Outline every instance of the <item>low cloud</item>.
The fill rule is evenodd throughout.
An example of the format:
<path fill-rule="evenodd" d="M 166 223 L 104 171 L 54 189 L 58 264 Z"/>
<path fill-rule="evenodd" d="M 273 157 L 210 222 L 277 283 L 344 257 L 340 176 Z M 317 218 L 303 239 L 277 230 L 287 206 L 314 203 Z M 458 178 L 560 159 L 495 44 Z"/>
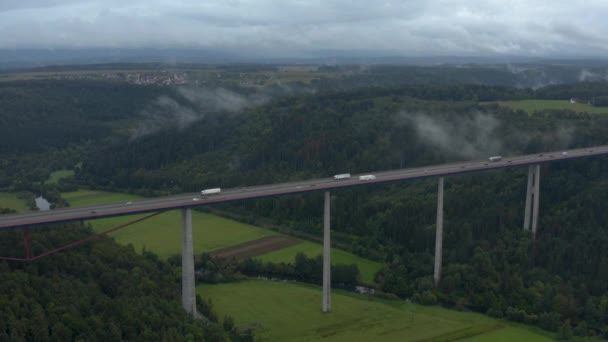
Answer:
<path fill-rule="evenodd" d="M 314 92 L 314 88 L 283 85 L 279 84 L 262 88 L 254 92 L 248 93 L 239 93 L 223 88 L 205 88 L 183 87 L 177 89 L 175 94 L 161 96 L 148 105 L 140 114 L 140 120 L 131 131 L 130 137 L 131 141 L 144 136 L 168 129 L 184 129 L 197 122 L 204 119 L 208 115 L 213 113 L 224 114 L 239 114 L 251 108 L 261 106 L 277 98 L 304 93 L 309 94 Z"/>
<path fill-rule="evenodd" d="M 176 97 L 164 95 L 152 102 L 140 115 L 141 119 L 131 131 L 130 139 L 132 140 L 167 129 L 184 129 L 196 122 L 202 120 L 211 113 L 238 113 L 249 108 L 262 105 L 270 100 L 270 96 L 263 93 L 257 93 L 250 95 L 242 95 L 224 88 L 210 89 L 185 88 L 178 88 Z"/>
<path fill-rule="evenodd" d="M 181 88 L 177 91 L 182 97 L 199 108 L 205 111 L 224 111 L 234 113 L 239 112 L 249 107 L 261 105 L 269 101 L 271 97 L 265 93 L 261 92 L 248 95 L 242 95 L 232 91 L 221 88 L 211 89 Z"/>
<path fill-rule="evenodd" d="M 466 159 L 475 159 L 486 158 L 492 155 L 498 155 L 521 154 L 524 147 L 535 140 L 539 148 L 548 151 L 567 148 L 573 140 L 576 131 L 574 127 L 558 125 L 552 128 L 548 128 L 543 131 L 521 130 L 514 127 L 507 128 L 505 123 L 494 115 L 480 112 L 465 114 L 460 114 L 448 120 L 447 116 L 431 115 L 424 113 L 412 113 L 402 112 L 398 117 L 401 122 L 412 125 L 420 141 L 439 150 L 449 158 Z"/>
<path fill-rule="evenodd" d="M 500 127 L 501 122 L 493 116 L 477 113 L 464 117 L 459 117 L 457 122 L 445 121 L 440 118 L 420 113 L 402 113 L 400 116 L 413 125 L 420 140 L 439 149 L 449 155 L 464 158 L 471 159 L 494 154 L 499 154 L 503 149 L 503 145 L 500 139 L 496 138 L 496 130 Z"/>
<path fill-rule="evenodd" d="M 576 129 L 571 126 L 558 126 L 553 130 L 546 132 L 542 135 L 543 146 L 547 146 L 550 150 L 563 149 L 568 148 L 573 141 L 576 134 Z"/>
<path fill-rule="evenodd" d="M 582 69 L 579 74 L 578 77 L 578 81 L 580 82 L 591 81 L 589 82 L 608 80 L 608 73 L 604 73 L 593 71 L 591 71 L 587 69 Z"/>

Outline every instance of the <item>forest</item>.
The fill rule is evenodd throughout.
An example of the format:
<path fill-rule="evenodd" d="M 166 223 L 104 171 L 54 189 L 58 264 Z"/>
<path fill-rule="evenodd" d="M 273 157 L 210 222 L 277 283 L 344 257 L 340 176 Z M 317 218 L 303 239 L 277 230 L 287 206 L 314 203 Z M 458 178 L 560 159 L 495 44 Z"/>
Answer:
<path fill-rule="evenodd" d="M 352 173 L 378 171 L 505 155 L 546 152 L 608 143 L 608 116 L 564 110 L 542 110 L 531 114 L 496 105 L 494 100 L 596 98 L 608 95 L 606 82 L 580 82 L 531 89 L 495 83 L 458 84 L 454 82 L 410 84 L 383 82 L 369 85 L 361 78 L 345 87 L 346 78 L 311 82 L 316 91 L 274 92 L 260 101 L 251 90 L 228 89 L 231 95 L 222 97 L 232 105 L 211 105 L 204 89 L 185 90 L 159 87 L 141 87 L 100 82 L 39 81 L 9 82 L 0 85 L 1 110 L 0 190 L 58 194 L 60 190 L 81 186 L 135 193 L 150 196 L 197 191 L 210 187 L 227 188 Z M 542 165 L 540 221 L 536 241 L 522 230 L 527 169 L 520 168 L 446 178 L 444 261 L 443 279 L 438 289 L 432 283 L 437 180 L 431 179 L 332 192 L 332 227 L 340 236 L 339 242 L 356 254 L 387 264 L 376 276 L 378 290 L 427 305 L 439 304 L 461 310 L 472 310 L 551 330 L 570 329 L 577 335 L 608 336 L 608 212 L 604 207 L 608 200 L 608 159 L 600 157 L 581 160 Z M 217 208 L 253 219 L 263 218 L 306 234 L 321 235 L 322 194 L 308 194 L 222 205 Z M 243 273 L 304 274 L 318 264 L 302 259 L 280 271 L 247 261 L 240 266 Z M 76 175 L 53 186 L 43 183 L 50 172 L 62 168 L 74 169 Z M 149 133 L 133 136 L 130 129 L 145 119 Z M 351 283 L 356 270 L 345 270 L 345 277 Z M 141 261 L 167 267 L 145 255 Z M 192 334 L 205 333 L 192 327 Z M 391 75 L 390 69 L 376 75 Z"/>
<path fill-rule="evenodd" d="M 120 246 L 111 239 L 104 237 L 97 241 L 40 259 L 34 263 L 19 263 L 1 260 L 0 266 L 0 341 L 116 341 L 121 340 L 148 341 L 152 340 L 169 341 L 185 340 L 190 341 L 250 341 L 253 337 L 250 333 L 236 332 L 231 316 L 220 320 L 214 312 L 212 304 L 199 297 L 197 303 L 199 311 L 212 320 L 207 323 L 189 318 L 180 305 L 179 298 L 181 294 L 180 269 L 160 259 L 152 253 L 137 254 L 131 246 Z M 87 227 L 80 224 L 64 224 L 30 231 L 33 256 L 91 235 L 92 231 Z M 22 232 L 0 232 L 0 246 L 3 256 L 21 257 L 24 249 Z"/>

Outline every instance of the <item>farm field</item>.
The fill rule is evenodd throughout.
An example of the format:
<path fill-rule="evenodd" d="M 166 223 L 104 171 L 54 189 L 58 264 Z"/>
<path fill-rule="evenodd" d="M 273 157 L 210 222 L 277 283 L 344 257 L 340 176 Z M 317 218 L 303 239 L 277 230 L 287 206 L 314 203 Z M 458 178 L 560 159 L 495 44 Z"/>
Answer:
<path fill-rule="evenodd" d="M 48 184 L 54 184 L 58 183 L 58 181 L 64 178 L 69 177 L 74 175 L 74 171 L 65 169 L 61 170 L 59 170 L 52 173 L 49 177 L 46 182 Z"/>
<path fill-rule="evenodd" d="M 272 252 L 273 251 L 282 249 L 299 243 L 301 241 L 285 236 L 270 236 L 227 247 L 215 250 L 210 254 L 214 257 L 229 258 L 234 258 L 240 260 Z"/>
<path fill-rule="evenodd" d="M 322 245 L 289 237 L 272 231 L 203 212 L 192 211 L 194 250 L 195 254 L 222 249 L 228 249 L 231 256 L 243 253 L 253 256 L 273 251 L 258 257 L 265 261 L 280 262 L 294 262 L 297 253 L 302 252 L 311 257 L 322 254 Z M 181 212 L 174 210 L 142 221 L 109 234 L 121 244 L 132 244 L 137 252 L 141 252 L 144 248 L 158 254 L 162 259 L 181 254 Z M 142 198 L 134 195 L 93 190 L 79 190 L 79 191 L 63 193 L 62 197 L 72 206 L 79 206 L 136 200 Z M 332 247 L 332 263 L 357 264 L 361 273 L 361 281 L 372 284 L 375 273 L 383 266 L 381 264 Z M 96 232 L 102 232 L 131 221 L 144 217 L 149 214 L 136 215 L 103 219 L 90 221 Z M 278 250 L 267 247 L 251 250 L 250 243 L 243 246 L 241 251 L 235 250 L 236 245 L 248 243 L 266 237 L 273 237 L 293 240 L 289 243 L 277 242 L 282 244 Z"/>
<path fill-rule="evenodd" d="M 485 341 L 500 342 L 525 341 L 551 341 L 555 340 L 545 335 L 548 333 L 539 330 L 538 334 L 534 333 L 535 328 L 505 327 L 503 328 L 465 339 L 462 341 L 475 342 L 487 342 Z"/>
<path fill-rule="evenodd" d="M 99 204 L 103 204 L 122 201 L 127 201 L 141 199 L 142 197 L 136 195 L 101 191 L 95 190 L 81 190 L 70 192 L 65 192 L 60 195 L 73 207 Z"/>
<path fill-rule="evenodd" d="M 323 314 L 320 309 L 322 293 L 320 287 L 306 284 L 251 280 L 236 283 L 197 286 L 197 292 L 204 298 L 211 299 L 219 316 L 232 315 L 238 325 L 253 323 L 261 323 L 261 328 L 256 331 L 256 335 L 267 341 L 312 341 L 322 339 L 326 341 L 512 341 L 552 341 L 551 336 L 547 333 L 518 326 L 478 314 L 460 312 L 434 307 L 428 307 L 410 303 L 375 300 L 370 300 L 364 295 L 359 295 L 337 290 L 332 291 L 332 313 Z"/>
<path fill-rule="evenodd" d="M 154 252 L 163 258 L 181 254 L 181 211 L 169 211 L 109 234 L 122 244 L 132 244 L 137 252 L 141 252 L 143 248 Z M 192 211 L 193 227 L 194 251 L 197 254 L 267 236 L 277 235 L 274 232 L 201 212 Z M 136 200 L 140 197 L 134 195 L 87 190 L 81 190 L 74 192 L 65 193 L 61 195 L 73 206 L 81 206 L 105 203 Z M 117 226 L 143 217 L 148 214 L 135 215 L 96 220 L 90 222 L 96 232 L 101 232 Z"/>
<path fill-rule="evenodd" d="M 509 107 L 515 110 L 523 110 L 531 114 L 537 111 L 549 109 L 560 110 L 572 110 L 578 112 L 598 113 L 603 114 L 608 114 L 608 107 L 597 107 L 587 104 L 578 103 L 572 104 L 565 100 L 523 100 L 519 101 L 503 101 L 497 102 L 499 105 Z"/>
<path fill-rule="evenodd" d="M 374 276 L 383 266 L 381 263 L 375 262 L 355 255 L 336 248 L 332 248 L 331 258 L 333 264 L 357 264 L 361 274 L 361 280 L 366 283 L 371 284 L 374 282 Z M 296 255 L 300 252 L 304 253 L 309 257 L 314 257 L 318 255 L 322 255 L 322 246 L 319 244 L 301 240 L 299 244 L 258 256 L 257 258 L 263 261 L 276 263 L 283 262 L 287 263 L 289 262 L 293 263 Z"/>
<path fill-rule="evenodd" d="M 8 208 L 13 209 L 20 213 L 25 212 L 31 211 L 27 204 L 25 200 L 18 198 L 17 193 L 7 192 L 0 192 L 0 208 Z"/>

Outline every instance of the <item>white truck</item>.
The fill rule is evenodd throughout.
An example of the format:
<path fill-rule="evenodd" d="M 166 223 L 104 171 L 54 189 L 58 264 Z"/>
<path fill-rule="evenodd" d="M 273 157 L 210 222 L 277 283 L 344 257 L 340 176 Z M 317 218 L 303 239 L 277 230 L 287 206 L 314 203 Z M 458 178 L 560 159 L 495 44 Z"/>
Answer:
<path fill-rule="evenodd" d="M 502 156 L 493 156 L 489 158 L 489 161 L 492 162 L 496 162 L 501 160 L 502 158 Z"/>
<path fill-rule="evenodd" d="M 339 180 L 348 179 L 351 177 L 351 174 L 347 173 L 343 174 L 338 174 L 333 176 L 334 181 L 335 180 Z"/>
<path fill-rule="evenodd" d="M 374 175 L 361 175 L 363 176 L 359 176 L 359 180 L 362 181 L 368 181 L 376 179 L 376 176 Z"/>
<path fill-rule="evenodd" d="M 221 188 L 212 188 L 210 189 L 206 189 L 201 191 L 201 195 L 203 196 L 212 194 L 216 194 L 221 192 Z"/>

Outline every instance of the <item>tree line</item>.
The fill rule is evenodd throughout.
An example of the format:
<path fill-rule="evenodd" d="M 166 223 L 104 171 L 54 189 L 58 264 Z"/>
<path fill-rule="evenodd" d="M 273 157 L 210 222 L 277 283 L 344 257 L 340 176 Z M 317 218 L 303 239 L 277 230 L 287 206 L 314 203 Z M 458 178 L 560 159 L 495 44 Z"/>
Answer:
<path fill-rule="evenodd" d="M 195 264 L 197 282 L 208 283 L 218 283 L 239 281 L 244 279 L 248 276 L 253 277 L 267 277 L 311 283 L 320 285 L 322 280 L 322 256 L 309 257 L 300 252 L 296 254 L 293 262 L 265 262 L 257 258 L 247 258 L 243 260 L 239 260 L 232 258 L 223 258 L 213 257 L 208 254 L 204 253 L 197 258 Z M 337 264 L 333 263 L 331 267 L 332 280 L 333 285 L 350 288 L 360 284 L 360 272 L 356 264 Z M 171 258 L 170 262 L 177 265 L 181 262 L 178 256 Z"/>

